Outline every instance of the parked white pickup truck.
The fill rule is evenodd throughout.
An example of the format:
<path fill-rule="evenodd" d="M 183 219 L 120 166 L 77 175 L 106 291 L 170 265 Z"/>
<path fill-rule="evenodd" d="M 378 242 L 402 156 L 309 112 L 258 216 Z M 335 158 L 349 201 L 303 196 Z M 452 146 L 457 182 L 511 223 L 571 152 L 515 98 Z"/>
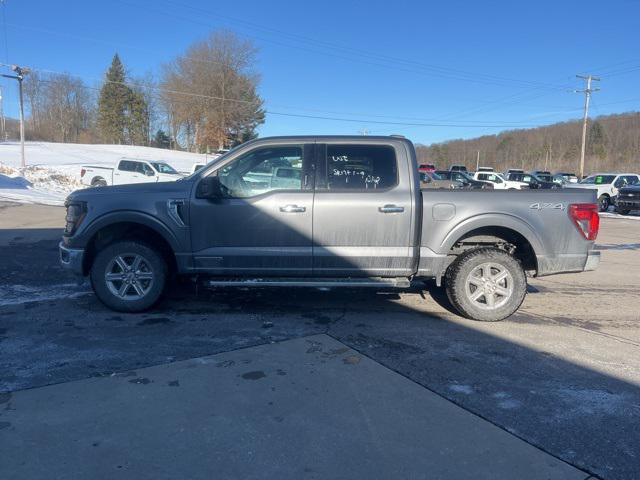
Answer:
<path fill-rule="evenodd" d="M 117 185 L 139 183 L 152 183 L 178 180 L 184 176 L 178 172 L 172 167 L 164 162 L 122 158 L 118 162 L 115 168 L 96 166 L 81 166 L 81 184 L 94 187 L 112 185 Z"/>
<path fill-rule="evenodd" d="M 528 184 L 523 182 L 513 181 L 507 180 L 498 173 L 478 171 L 473 175 L 474 179 L 485 182 L 493 184 L 495 190 L 502 189 L 517 189 L 515 190 L 528 189 Z"/>
<path fill-rule="evenodd" d="M 576 184 L 572 184 L 570 188 L 577 188 L 590 189 L 595 191 L 598 199 L 599 211 L 606 212 L 618 194 L 618 190 L 623 187 L 635 185 L 640 183 L 640 175 L 631 173 L 597 173 L 590 176 Z"/>

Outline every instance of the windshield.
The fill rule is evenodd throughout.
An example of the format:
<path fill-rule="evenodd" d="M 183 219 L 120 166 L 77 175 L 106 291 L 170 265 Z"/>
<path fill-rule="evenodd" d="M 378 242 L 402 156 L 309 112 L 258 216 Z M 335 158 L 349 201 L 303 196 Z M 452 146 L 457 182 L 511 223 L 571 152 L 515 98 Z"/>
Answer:
<path fill-rule="evenodd" d="M 597 185 L 606 184 L 610 184 L 614 181 L 615 177 L 614 175 L 593 175 L 588 177 L 580 182 L 582 184 L 592 184 Z"/>
<path fill-rule="evenodd" d="M 178 174 L 178 172 L 169 165 L 165 163 L 159 162 L 150 162 L 150 163 L 157 172 L 165 174 Z"/>

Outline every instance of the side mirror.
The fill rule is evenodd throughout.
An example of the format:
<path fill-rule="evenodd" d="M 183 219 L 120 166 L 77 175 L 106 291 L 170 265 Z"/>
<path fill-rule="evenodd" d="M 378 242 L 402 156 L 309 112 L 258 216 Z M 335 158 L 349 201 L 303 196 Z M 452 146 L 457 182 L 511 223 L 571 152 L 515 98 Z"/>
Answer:
<path fill-rule="evenodd" d="M 197 187 L 196 194 L 196 198 L 213 199 L 220 198 L 224 197 L 221 184 L 218 176 L 208 176 L 201 179 Z"/>
<path fill-rule="evenodd" d="M 155 172 L 152 170 L 146 170 L 145 173 L 145 175 L 150 176 L 155 176 Z"/>

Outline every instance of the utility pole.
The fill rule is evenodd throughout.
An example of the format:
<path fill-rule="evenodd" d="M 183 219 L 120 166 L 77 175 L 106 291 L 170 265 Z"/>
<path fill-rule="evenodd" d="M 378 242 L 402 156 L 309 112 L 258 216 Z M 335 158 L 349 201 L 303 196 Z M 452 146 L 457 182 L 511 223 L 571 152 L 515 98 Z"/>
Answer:
<path fill-rule="evenodd" d="M 600 81 L 601 78 L 590 75 L 585 76 L 577 75 L 575 76 L 586 81 L 586 88 L 583 90 L 575 90 L 576 93 L 585 93 L 584 113 L 583 122 L 582 140 L 580 161 L 579 170 L 579 179 L 582 179 L 584 175 L 584 164 L 586 144 L 588 113 L 591 94 L 592 92 L 600 90 L 600 88 L 592 88 L 592 81 Z"/>
<path fill-rule="evenodd" d="M 2 91 L 0 87 L 0 135 L 2 139 L 2 141 L 6 141 L 6 122 L 4 114 L 3 103 Z"/>
<path fill-rule="evenodd" d="M 2 74 L 2 77 L 14 79 L 18 81 L 19 89 L 20 117 L 20 130 L 21 152 L 21 172 L 26 168 L 24 138 L 25 134 L 24 129 L 24 114 L 23 87 L 22 83 L 25 75 L 27 75 L 31 70 L 27 67 L 21 67 L 17 65 L 12 65 L 12 69 L 17 75 L 12 75 Z"/>
<path fill-rule="evenodd" d="M 479 162 L 480 156 L 480 152 L 478 149 L 477 153 L 476 166 L 476 172 L 479 171 Z"/>

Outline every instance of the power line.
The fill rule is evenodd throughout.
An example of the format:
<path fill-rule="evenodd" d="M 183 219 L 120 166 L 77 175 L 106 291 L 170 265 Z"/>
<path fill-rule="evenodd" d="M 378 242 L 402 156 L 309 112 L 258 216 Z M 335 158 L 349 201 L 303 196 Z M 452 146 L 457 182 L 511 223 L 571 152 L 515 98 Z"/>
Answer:
<path fill-rule="evenodd" d="M 359 118 L 348 118 L 328 116 L 297 114 L 265 109 L 265 113 L 274 115 L 314 119 L 320 119 L 338 121 L 407 126 L 461 127 L 504 128 L 510 128 L 531 127 L 536 125 L 526 125 L 521 122 L 496 122 L 492 123 L 488 122 L 481 124 L 441 123 L 409 122 L 384 121 Z M 109 83 L 151 90 L 159 94 L 168 93 L 202 99 L 226 101 L 255 105 L 257 103 L 251 101 L 211 95 L 195 93 L 163 88 L 139 83 L 114 81 L 103 79 L 103 83 Z M 44 73 L 73 76 L 77 78 L 84 79 L 81 75 L 39 68 L 32 68 L 32 71 Z M 99 91 L 100 88 L 83 85 L 83 88 Z M 52 81 L 45 79 L 41 79 L 42 82 L 49 83 Z M 343 112 L 343 114 L 350 115 L 357 115 L 359 114 Z M 11 66 L 7 64 L 0 64 L 0 66 Z"/>
<path fill-rule="evenodd" d="M 252 34 L 242 34 L 242 36 L 259 40 L 287 47 L 340 58 L 354 62 L 363 63 L 410 73 L 426 75 L 471 82 L 489 84 L 501 86 L 527 86 L 536 85 L 540 87 L 562 90 L 563 87 L 534 82 L 492 76 L 479 73 L 466 72 L 445 67 L 424 64 L 412 60 L 400 59 L 337 45 L 266 27 L 251 24 L 253 29 L 259 28 L 277 34 L 279 38 L 285 37 L 294 38 L 298 43 L 292 44 L 263 37 Z M 211 27 L 210 23 L 182 15 L 177 15 L 175 8 L 170 11 L 151 9 L 146 4 L 144 7 L 121 0 L 116 0 L 122 4 L 136 8 L 143 8 L 147 12 L 151 11 L 158 14 L 204 26 Z M 195 10 L 213 16 L 217 16 L 213 12 L 189 6 L 178 4 L 185 9 Z M 300 45 L 301 41 L 305 44 L 325 49 L 319 50 Z M 251 23 L 241 20 L 233 20 L 239 23 Z M 340 55 L 333 52 L 340 52 Z"/>

